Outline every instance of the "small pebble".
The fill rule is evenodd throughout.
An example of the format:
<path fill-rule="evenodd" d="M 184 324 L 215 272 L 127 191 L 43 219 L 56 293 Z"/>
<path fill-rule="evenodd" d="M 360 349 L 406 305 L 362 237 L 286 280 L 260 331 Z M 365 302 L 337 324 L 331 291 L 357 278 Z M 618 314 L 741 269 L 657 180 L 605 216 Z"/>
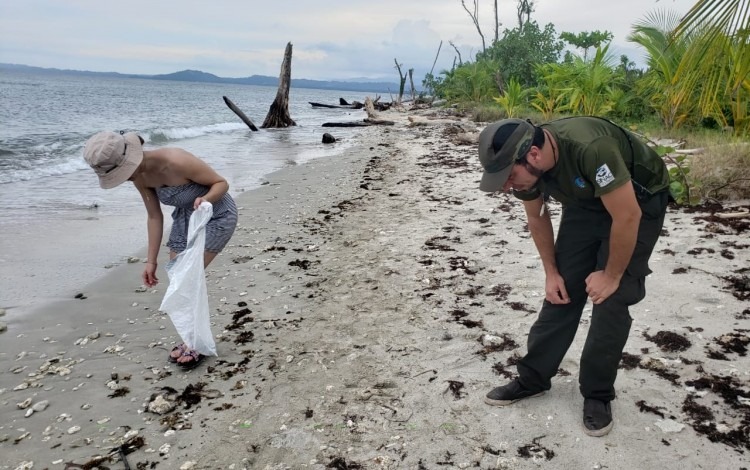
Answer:
<path fill-rule="evenodd" d="M 37 412 L 40 412 L 45 410 L 49 405 L 49 401 L 47 400 L 43 400 L 33 404 L 32 409 Z"/>

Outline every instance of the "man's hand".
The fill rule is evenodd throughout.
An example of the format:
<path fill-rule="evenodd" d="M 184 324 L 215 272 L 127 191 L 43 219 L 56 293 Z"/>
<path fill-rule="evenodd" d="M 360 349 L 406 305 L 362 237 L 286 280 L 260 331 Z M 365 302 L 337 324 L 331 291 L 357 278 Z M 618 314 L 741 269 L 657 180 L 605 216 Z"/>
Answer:
<path fill-rule="evenodd" d="M 564 280 L 560 274 L 557 273 L 553 275 L 547 275 L 545 283 L 545 297 L 547 301 L 553 304 L 565 304 L 570 303 L 570 299 L 567 293 Z"/>
<path fill-rule="evenodd" d="M 591 273 L 586 279 L 586 292 L 594 304 L 601 304 L 619 288 L 620 280 L 607 275 L 604 270 Z"/>

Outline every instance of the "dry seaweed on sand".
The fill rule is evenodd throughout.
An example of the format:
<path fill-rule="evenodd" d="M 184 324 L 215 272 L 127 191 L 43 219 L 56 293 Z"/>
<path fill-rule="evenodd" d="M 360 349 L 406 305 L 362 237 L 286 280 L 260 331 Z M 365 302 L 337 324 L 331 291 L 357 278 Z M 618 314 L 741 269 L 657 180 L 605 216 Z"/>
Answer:
<path fill-rule="evenodd" d="M 667 352 L 685 351 L 691 346 L 691 342 L 684 336 L 670 331 L 660 331 L 652 336 L 644 332 L 643 336 L 650 341 L 654 342 L 662 351 Z"/>

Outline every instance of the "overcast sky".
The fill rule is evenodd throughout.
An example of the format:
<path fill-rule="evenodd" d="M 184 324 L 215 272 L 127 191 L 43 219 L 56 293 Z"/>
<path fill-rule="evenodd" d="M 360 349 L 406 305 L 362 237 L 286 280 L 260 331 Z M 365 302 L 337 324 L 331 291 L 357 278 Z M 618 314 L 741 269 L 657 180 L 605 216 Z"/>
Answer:
<path fill-rule="evenodd" d="M 448 42 L 454 42 L 465 61 L 481 49 L 481 39 L 459 0 L 153 0 L 131 0 L 127 2 L 98 0 L 0 0 L 0 62 L 69 69 L 147 74 L 169 73 L 186 69 L 200 70 L 224 77 L 243 77 L 256 74 L 278 76 L 286 42 L 293 43 L 292 77 L 322 80 L 364 78 L 398 81 L 394 58 L 403 64 L 403 70 L 415 68 L 415 80 L 431 70 L 441 39 L 443 44 L 434 73 L 451 67 L 456 54 Z M 625 40 L 632 25 L 657 10 L 669 10 L 683 16 L 697 0 L 535 0 L 536 9 L 532 16 L 541 26 L 553 22 L 558 33 L 605 30 L 614 33 L 613 50 L 618 55 L 625 54 L 642 66 L 642 50 Z M 493 35 L 493 0 L 480 0 L 479 20 L 488 43 Z M 516 27 L 516 0 L 498 0 L 502 28 Z M 466 0 L 467 7 L 473 8 L 473 0 Z"/>

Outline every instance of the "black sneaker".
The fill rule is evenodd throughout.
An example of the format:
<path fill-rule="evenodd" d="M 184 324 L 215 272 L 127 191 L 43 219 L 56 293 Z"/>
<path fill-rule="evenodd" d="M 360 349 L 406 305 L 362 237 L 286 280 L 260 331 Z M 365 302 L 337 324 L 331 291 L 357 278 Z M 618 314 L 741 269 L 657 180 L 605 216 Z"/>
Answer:
<path fill-rule="evenodd" d="M 543 395 L 545 391 L 539 391 L 529 390 L 523 387 L 517 379 L 516 379 L 503 386 L 498 387 L 489 392 L 485 398 L 485 403 L 494 406 L 505 406 L 516 402 L 522 399 Z"/>
<path fill-rule="evenodd" d="M 613 422 L 610 401 L 603 401 L 591 398 L 584 399 L 583 416 L 583 420 L 584 430 L 587 435 L 595 437 L 600 437 L 609 433 L 613 426 Z"/>

